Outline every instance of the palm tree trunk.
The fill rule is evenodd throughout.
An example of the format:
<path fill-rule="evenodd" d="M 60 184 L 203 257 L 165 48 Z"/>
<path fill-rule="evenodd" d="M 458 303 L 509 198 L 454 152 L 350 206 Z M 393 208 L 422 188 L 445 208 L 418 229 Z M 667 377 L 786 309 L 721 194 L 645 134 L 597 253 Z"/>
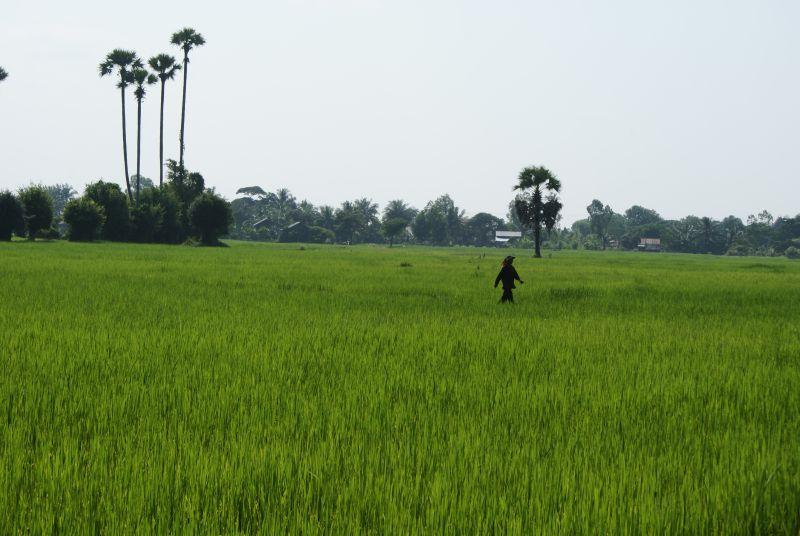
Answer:
<path fill-rule="evenodd" d="M 137 144 L 136 181 L 136 205 L 138 208 L 140 196 L 140 179 L 141 177 L 140 172 L 141 138 L 141 119 L 142 99 L 139 97 L 137 107 L 138 107 L 137 114 Z"/>
<path fill-rule="evenodd" d="M 164 108 L 165 86 L 165 81 L 163 78 L 161 81 L 161 92 L 160 115 L 160 137 L 159 158 L 160 163 L 159 170 L 160 174 L 159 181 L 159 187 L 163 187 L 163 162 L 164 156 L 163 145 L 164 123 Z"/>
<path fill-rule="evenodd" d="M 180 155 L 179 159 L 180 167 L 183 168 L 185 143 L 184 145 L 185 121 L 186 95 L 187 89 L 188 65 L 188 52 L 185 52 L 183 66 L 183 73 L 184 77 L 183 86 L 182 109 L 180 135 Z"/>
<path fill-rule="evenodd" d="M 122 133 L 123 145 L 124 167 L 126 186 L 129 200 L 132 204 L 133 200 L 131 189 L 128 165 L 127 145 L 126 126 L 125 94 L 125 86 L 123 82 L 121 89 L 122 115 Z"/>

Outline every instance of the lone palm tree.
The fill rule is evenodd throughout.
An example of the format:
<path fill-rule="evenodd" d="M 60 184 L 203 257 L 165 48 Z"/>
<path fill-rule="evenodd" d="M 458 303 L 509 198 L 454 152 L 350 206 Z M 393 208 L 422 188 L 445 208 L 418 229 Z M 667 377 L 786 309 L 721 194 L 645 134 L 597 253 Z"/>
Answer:
<path fill-rule="evenodd" d="M 184 54 L 183 65 L 183 88 L 182 107 L 180 137 L 180 152 L 179 163 L 182 168 L 184 163 L 185 137 L 185 121 L 186 99 L 189 53 L 193 48 L 201 46 L 205 44 L 205 40 L 202 35 L 191 28 L 186 28 L 174 33 L 171 39 L 171 43 L 182 48 Z"/>
<path fill-rule="evenodd" d="M 542 166 L 534 166 L 523 169 L 518 176 L 518 182 L 513 189 L 523 192 L 515 199 L 515 206 L 519 219 L 523 224 L 532 228 L 534 232 L 535 250 L 535 257 L 540 258 L 541 229 L 543 225 L 550 231 L 557 222 L 562 205 L 557 196 L 562 184 L 550 170 Z M 547 198 L 543 200 L 543 190 L 549 191 Z"/>
<path fill-rule="evenodd" d="M 131 73 L 133 82 L 137 88 L 133 91 L 137 101 L 137 147 L 136 170 L 136 206 L 139 204 L 141 181 L 140 165 L 141 155 L 141 116 L 142 102 L 146 93 L 145 85 L 151 85 L 156 83 L 157 79 L 155 75 L 148 73 L 144 68 L 135 68 Z"/>
<path fill-rule="evenodd" d="M 160 121 L 159 165 L 159 186 L 163 186 L 164 150 L 163 140 L 164 138 L 164 107 L 165 87 L 166 81 L 174 79 L 176 72 L 181 69 L 180 65 L 176 64 L 176 59 L 170 55 L 164 54 L 160 54 L 151 58 L 148 63 L 152 70 L 156 72 L 161 82 Z"/>
<path fill-rule="evenodd" d="M 129 201 L 133 203 L 128 166 L 127 140 L 126 133 L 125 89 L 132 82 L 131 73 L 132 69 L 140 68 L 142 64 L 135 52 L 121 49 L 116 49 L 107 55 L 105 60 L 99 66 L 99 71 L 101 77 L 113 74 L 116 70 L 119 76 L 119 81 L 117 85 L 121 92 L 122 114 L 122 134 L 125 178 Z"/>
<path fill-rule="evenodd" d="M 0 82 L 4 80 L 8 77 L 8 72 L 4 69 L 1 66 L 0 69 Z"/>

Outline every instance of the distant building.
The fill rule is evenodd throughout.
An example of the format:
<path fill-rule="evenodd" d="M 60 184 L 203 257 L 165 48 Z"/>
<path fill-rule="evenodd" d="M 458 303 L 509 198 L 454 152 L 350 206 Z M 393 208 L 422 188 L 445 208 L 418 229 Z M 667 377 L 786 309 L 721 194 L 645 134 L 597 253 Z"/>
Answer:
<path fill-rule="evenodd" d="M 660 238 L 641 238 L 637 248 L 639 251 L 654 252 L 660 252 L 662 248 Z"/>
<path fill-rule="evenodd" d="M 495 232 L 495 245 L 503 245 L 507 243 L 512 239 L 516 238 L 520 238 L 523 234 L 519 231 L 511 231 L 499 230 Z"/>

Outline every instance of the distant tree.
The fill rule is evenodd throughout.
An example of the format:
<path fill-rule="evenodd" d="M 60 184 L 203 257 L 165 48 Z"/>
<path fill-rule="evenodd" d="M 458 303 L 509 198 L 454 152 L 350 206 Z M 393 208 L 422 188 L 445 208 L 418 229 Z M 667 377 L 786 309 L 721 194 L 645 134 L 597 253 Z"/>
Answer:
<path fill-rule="evenodd" d="M 733 246 L 735 242 L 743 233 L 746 227 L 740 218 L 731 215 L 723 219 L 721 223 L 722 232 L 724 237 L 724 250 L 727 251 Z"/>
<path fill-rule="evenodd" d="M 393 245 L 394 241 L 405 233 L 408 223 L 405 219 L 397 217 L 391 218 L 382 222 L 382 233 L 389 241 L 391 248 Z"/>
<path fill-rule="evenodd" d="M 292 212 L 290 217 L 293 222 L 301 222 L 310 227 L 316 226 L 319 219 L 319 214 L 317 209 L 313 204 L 306 200 L 304 200 L 297 204 L 296 208 Z"/>
<path fill-rule="evenodd" d="M 202 243 L 206 245 L 214 245 L 218 243 L 220 237 L 228 233 L 232 218 L 230 205 L 226 200 L 211 192 L 204 192 L 193 201 L 189 209 L 189 220 L 193 230 Z"/>
<path fill-rule="evenodd" d="M 143 191 L 149 189 L 155 188 L 155 185 L 151 179 L 145 176 L 141 176 L 141 177 L 136 174 L 131 176 L 132 183 L 133 182 L 139 181 L 141 190 Z"/>
<path fill-rule="evenodd" d="M 90 241 L 95 239 L 100 235 L 105 219 L 105 214 L 103 208 L 88 197 L 82 197 L 68 202 L 64 210 L 64 220 L 68 227 L 68 238 L 72 241 Z"/>
<path fill-rule="evenodd" d="M 665 237 L 670 250 L 689 253 L 696 253 L 700 248 L 699 242 L 703 231 L 703 227 L 701 219 L 695 216 L 688 216 L 680 220 L 672 222 L 669 227 L 670 233 Z"/>
<path fill-rule="evenodd" d="M 183 166 L 174 160 L 168 158 L 167 165 L 167 189 L 172 192 L 179 203 L 180 211 L 181 225 L 182 229 L 187 230 L 191 227 L 188 215 L 189 207 L 194 200 L 204 192 L 205 188 L 205 183 L 204 178 L 200 173 L 194 172 L 190 172 Z"/>
<path fill-rule="evenodd" d="M 381 232 L 390 242 L 390 247 L 392 246 L 395 239 L 406 235 L 406 229 L 409 227 L 416 216 L 418 211 L 410 206 L 402 200 L 398 199 L 389 202 L 384 209 L 382 219 L 381 228 Z M 402 227 L 399 223 L 402 222 Z"/>
<path fill-rule="evenodd" d="M 24 234 L 24 206 L 17 196 L 8 191 L 0 191 L 0 241 L 7 241 L 11 240 L 12 234 L 15 233 L 20 236 Z"/>
<path fill-rule="evenodd" d="M 468 220 L 466 224 L 467 243 L 477 246 L 492 246 L 495 242 L 495 232 L 505 227 L 503 220 L 487 213 L 478 213 Z"/>
<path fill-rule="evenodd" d="M 105 221 L 102 228 L 101 235 L 103 239 L 113 241 L 123 241 L 127 239 L 129 230 L 130 219 L 128 199 L 117 184 L 101 181 L 86 185 L 85 196 L 93 201 L 103 208 L 105 215 Z"/>
<path fill-rule="evenodd" d="M 416 240 L 420 242 L 428 242 L 438 245 L 448 245 L 462 242 L 464 231 L 464 211 L 457 207 L 450 195 L 443 195 L 428 203 L 417 215 L 412 224 L 412 231 Z"/>
<path fill-rule="evenodd" d="M 593 233 L 597 235 L 600 241 L 603 250 L 605 250 L 608 240 L 608 229 L 614 214 L 610 206 L 606 205 L 596 199 L 586 208 L 589 215 L 589 222 Z"/>
<path fill-rule="evenodd" d="M 354 209 L 360 214 L 360 224 L 358 229 L 356 238 L 358 242 L 371 242 L 373 243 L 380 242 L 380 222 L 378 218 L 379 211 L 378 205 L 371 200 L 366 198 L 362 198 L 354 200 L 353 205 Z"/>
<path fill-rule="evenodd" d="M 701 229 L 701 253 L 710 253 L 712 249 L 714 230 L 714 222 L 708 217 L 703 217 L 700 219 Z"/>
<path fill-rule="evenodd" d="M 790 247 L 795 247 L 794 243 L 800 239 L 800 215 L 794 218 L 788 217 L 778 217 L 775 221 L 772 228 L 773 242 L 778 252 L 784 251 Z"/>
<path fill-rule="evenodd" d="M 179 163 L 182 168 L 184 164 L 185 140 L 185 126 L 186 104 L 189 52 L 195 48 L 204 45 L 206 41 L 201 34 L 192 29 L 187 27 L 173 34 L 171 40 L 172 44 L 178 46 L 182 49 L 184 55 L 183 60 L 183 82 L 182 103 L 180 137 L 180 152 Z"/>
<path fill-rule="evenodd" d="M 518 177 L 518 182 L 514 189 L 522 193 L 515 199 L 515 206 L 518 218 L 523 225 L 533 230 L 534 236 L 535 254 L 536 258 L 541 258 L 541 233 L 543 226 L 547 229 L 552 229 L 557 222 L 562 206 L 557 196 L 560 191 L 561 183 L 550 170 L 542 166 L 538 167 L 534 166 L 525 168 L 521 171 Z M 545 192 L 551 194 L 546 201 L 542 198 Z"/>
<path fill-rule="evenodd" d="M 131 210 L 131 222 L 129 238 L 133 241 L 143 243 L 150 243 L 155 242 L 161 228 L 164 216 L 164 210 L 160 205 L 146 204 L 142 203 Z"/>
<path fill-rule="evenodd" d="M 362 216 L 362 212 L 357 209 L 353 203 L 349 201 L 345 201 L 335 213 L 334 229 L 338 241 L 343 242 L 354 242 L 356 238 L 356 234 L 363 225 Z"/>
<path fill-rule="evenodd" d="M 320 227 L 330 230 L 333 230 L 335 225 L 335 209 L 332 207 L 327 205 L 323 205 L 318 208 L 319 218 L 318 223 Z"/>
<path fill-rule="evenodd" d="M 181 69 L 181 66 L 177 64 L 175 58 L 167 54 L 160 54 L 151 58 L 148 63 L 152 70 L 156 73 L 161 83 L 160 112 L 159 147 L 159 187 L 163 186 L 164 166 L 164 118 L 165 86 L 166 82 L 173 79 L 177 71 Z"/>
<path fill-rule="evenodd" d="M 267 196 L 267 192 L 266 192 L 259 186 L 250 186 L 241 188 L 236 191 L 236 195 L 243 195 L 247 196 L 251 198 L 262 198 Z"/>
<path fill-rule="evenodd" d="M 774 220 L 772 214 L 765 210 L 756 215 L 749 215 L 747 219 L 747 224 L 745 228 L 743 238 L 751 250 L 758 254 L 763 254 L 769 252 L 772 244 L 772 227 Z"/>
<path fill-rule="evenodd" d="M 53 216 L 53 204 L 52 200 L 44 187 L 37 185 L 31 185 L 31 186 L 21 189 L 19 193 L 19 198 L 24 208 L 25 214 L 25 221 L 29 239 L 34 240 L 37 234 L 45 230 L 49 230 L 52 224 Z"/>
<path fill-rule="evenodd" d="M 136 162 L 136 204 L 138 207 L 141 187 L 140 181 L 141 175 L 140 171 L 141 155 L 141 118 L 142 102 L 146 94 L 146 90 L 145 86 L 154 84 L 158 81 L 156 77 L 143 68 L 134 68 L 131 73 L 132 79 L 135 86 L 134 94 L 137 102 L 137 139 Z"/>
<path fill-rule="evenodd" d="M 393 219 L 403 219 L 408 225 L 414 218 L 418 211 L 402 200 L 397 199 L 389 201 L 389 202 L 384 209 L 383 214 L 383 221 L 387 221 Z"/>
<path fill-rule="evenodd" d="M 8 72 L 4 69 L 1 66 L 0 68 L 0 82 L 1 82 L 7 79 L 8 75 Z"/>
<path fill-rule="evenodd" d="M 317 226 L 314 226 L 309 229 L 309 241 L 313 243 L 333 243 L 335 240 L 335 236 L 334 232 L 329 229 Z"/>
<path fill-rule="evenodd" d="M 153 207 L 158 213 L 151 211 L 147 213 L 132 214 L 132 239 L 140 241 L 165 243 L 170 244 L 179 243 L 185 239 L 185 232 L 181 223 L 180 202 L 170 188 L 154 188 L 143 189 L 140 207 Z"/>
<path fill-rule="evenodd" d="M 625 217 L 628 221 L 629 225 L 634 226 L 639 226 L 659 223 L 663 221 L 660 215 L 654 210 L 645 208 L 638 205 L 634 205 L 625 211 Z"/>
<path fill-rule="evenodd" d="M 77 193 L 71 185 L 65 183 L 63 184 L 59 184 L 44 186 L 44 188 L 50 196 L 53 202 L 53 206 L 54 220 L 59 221 L 62 219 L 63 212 L 68 202 L 76 197 Z"/>
<path fill-rule="evenodd" d="M 125 89 L 132 81 L 131 70 L 142 67 L 142 62 L 137 56 L 135 52 L 121 49 L 116 49 L 107 55 L 105 59 L 99 66 L 99 71 L 101 77 L 113 74 L 116 70 L 119 76 L 119 81 L 117 85 L 121 92 L 122 114 L 122 128 L 124 167 L 126 184 L 129 202 L 133 202 L 128 166 L 127 140 L 126 133 Z"/>

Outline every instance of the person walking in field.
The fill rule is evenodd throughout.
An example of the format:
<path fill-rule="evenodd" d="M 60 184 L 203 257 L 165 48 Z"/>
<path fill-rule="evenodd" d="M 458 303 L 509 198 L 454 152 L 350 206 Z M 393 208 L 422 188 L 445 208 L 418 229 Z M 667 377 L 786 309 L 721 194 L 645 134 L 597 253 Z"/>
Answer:
<path fill-rule="evenodd" d="M 503 285 L 503 294 L 500 301 L 502 303 L 509 302 L 513 303 L 513 295 L 512 291 L 515 287 L 515 280 L 521 282 L 519 283 L 524 284 L 513 265 L 514 256 L 507 256 L 503 261 L 500 271 L 495 281 L 494 286 L 496 289 L 501 280 Z"/>

